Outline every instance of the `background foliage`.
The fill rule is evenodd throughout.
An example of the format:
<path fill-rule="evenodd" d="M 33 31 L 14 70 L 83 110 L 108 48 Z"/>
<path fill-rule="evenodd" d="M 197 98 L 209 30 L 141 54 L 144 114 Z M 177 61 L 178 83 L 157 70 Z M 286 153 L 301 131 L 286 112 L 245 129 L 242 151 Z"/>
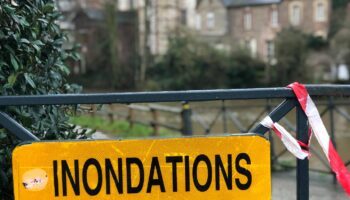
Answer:
<path fill-rule="evenodd" d="M 305 82 L 309 79 L 308 74 L 308 68 L 306 65 L 306 61 L 310 47 L 307 45 L 310 44 L 314 45 L 314 42 L 308 42 L 309 37 L 298 30 L 292 29 L 283 29 L 278 35 L 275 42 L 276 46 L 276 54 L 277 64 L 274 70 L 271 71 L 275 72 L 273 78 L 273 82 L 279 85 L 286 85 L 294 81 Z"/>
<path fill-rule="evenodd" d="M 245 49 L 240 49 L 233 51 L 218 50 L 209 44 L 197 40 L 189 34 L 183 33 L 169 38 L 169 47 L 167 52 L 161 57 L 155 63 L 148 71 L 149 75 L 148 87 L 152 89 L 172 90 L 195 89 L 227 88 L 230 87 L 258 87 L 262 80 L 260 76 L 264 66 L 263 62 L 253 58 L 249 55 Z"/>
<path fill-rule="evenodd" d="M 73 51 L 65 51 L 62 46 L 66 39 L 64 34 L 60 29 L 56 22 L 61 14 L 55 9 L 53 0 L 36 0 L 8 1 L 0 0 L 0 95 L 27 95 L 58 94 L 71 92 L 75 92 L 80 88 L 66 83 L 66 76 L 70 73 L 65 63 L 69 59 L 79 59 L 78 54 Z M 83 132 L 79 134 L 73 131 L 73 127 L 68 123 L 69 113 L 73 112 L 73 108 L 68 106 L 63 107 L 53 106 L 39 106 L 31 107 L 23 106 L 21 107 L 12 107 L 2 108 L 2 110 L 9 114 L 15 119 L 41 139 L 66 139 L 81 138 L 85 137 Z M 0 199 L 12 199 L 11 152 L 15 145 L 19 142 L 4 130 L 0 128 Z"/>

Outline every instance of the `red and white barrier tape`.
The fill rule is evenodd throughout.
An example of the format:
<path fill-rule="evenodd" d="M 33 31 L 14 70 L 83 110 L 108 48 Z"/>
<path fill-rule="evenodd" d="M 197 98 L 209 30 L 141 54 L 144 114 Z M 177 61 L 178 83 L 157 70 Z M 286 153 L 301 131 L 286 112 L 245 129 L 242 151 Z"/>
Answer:
<path fill-rule="evenodd" d="M 261 120 L 261 124 L 266 127 L 272 129 L 281 140 L 287 149 L 289 151 L 295 156 L 300 159 L 304 159 L 309 156 L 309 152 L 305 150 L 302 149 L 300 144 L 298 142 L 287 130 L 277 123 L 275 121 L 275 124 L 269 116 L 267 116 L 262 122 Z"/>
<path fill-rule="evenodd" d="M 317 108 L 311 98 L 306 89 L 304 85 L 297 83 L 293 83 L 288 86 L 292 89 L 296 96 L 298 100 L 308 119 L 310 125 L 315 135 L 318 142 L 322 148 L 325 154 L 328 159 L 330 166 L 332 170 L 336 175 L 338 181 L 346 192 L 350 198 L 350 174 L 348 170 L 344 164 L 341 158 L 334 147 L 327 131 L 323 123 Z"/>
<path fill-rule="evenodd" d="M 329 162 L 330 166 L 332 170 L 336 175 L 337 180 L 341 185 L 350 198 L 350 173 L 344 164 L 339 155 L 334 147 L 327 131 L 323 123 L 317 108 L 311 98 L 306 89 L 304 85 L 298 83 L 294 83 L 287 86 L 292 89 L 296 96 L 300 104 L 308 119 L 310 125 L 315 135 L 318 142 L 322 148 Z M 305 144 L 297 140 L 281 126 L 277 123 L 273 122 L 271 118 L 268 116 L 260 123 L 265 127 L 273 129 L 276 134 L 282 141 L 288 150 L 299 159 L 304 159 L 310 156 L 310 154 L 308 150 L 309 148 L 311 137 L 311 130 L 309 130 L 309 143 Z M 307 149 L 303 151 L 303 147 Z"/>

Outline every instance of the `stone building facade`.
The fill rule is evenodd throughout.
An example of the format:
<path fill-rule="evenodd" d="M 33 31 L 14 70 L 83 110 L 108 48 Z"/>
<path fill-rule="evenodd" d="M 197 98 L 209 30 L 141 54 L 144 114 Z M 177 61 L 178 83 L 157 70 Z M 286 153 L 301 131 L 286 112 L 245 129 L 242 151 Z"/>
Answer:
<path fill-rule="evenodd" d="M 229 30 L 229 25 L 228 10 L 225 6 L 221 0 L 212 1 L 198 0 L 197 3 L 196 10 L 197 12 L 195 18 L 195 24 L 194 29 L 202 36 L 203 40 L 207 41 L 213 44 L 218 48 L 223 48 L 229 44 L 230 40 L 228 36 Z"/>
<path fill-rule="evenodd" d="M 274 55 L 274 40 L 278 32 L 285 28 L 293 27 L 306 33 L 327 38 L 329 27 L 329 23 L 331 8 L 331 0 L 238 0 L 198 0 L 196 8 L 197 12 L 196 21 L 196 26 L 198 33 L 205 38 L 210 38 L 215 45 L 221 48 L 231 48 L 236 45 L 244 46 L 250 49 L 252 56 L 261 58 L 269 62 L 275 62 Z"/>
<path fill-rule="evenodd" d="M 138 22 L 138 32 L 139 36 L 138 41 L 140 48 L 140 53 L 143 53 L 145 41 L 149 47 L 151 54 L 156 56 L 164 54 L 168 47 L 168 37 L 178 28 L 182 26 L 193 27 L 194 23 L 195 10 L 196 0 L 132 0 L 118 0 L 118 10 L 122 12 L 133 11 L 137 12 Z M 75 11 L 77 7 L 84 9 L 103 10 L 106 0 L 57 0 L 59 8 L 68 15 L 75 15 Z M 63 27 L 71 29 L 72 27 L 68 20 L 62 23 Z M 149 18 L 149 31 L 146 35 L 146 22 L 145 15 Z M 148 5 L 147 9 L 144 7 Z M 147 15 L 144 13 L 147 11 Z M 148 4 L 145 2 L 148 1 Z M 69 18 L 75 17 L 73 16 Z"/>
<path fill-rule="evenodd" d="M 146 0 L 140 0 L 137 5 L 137 9 L 139 14 L 140 40 L 140 45 L 143 46 L 145 41 L 147 41 L 152 55 L 156 55 L 155 56 L 164 54 L 168 48 L 168 40 L 169 36 L 175 32 L 179 27 L 186 26 L 193 27 L 193 17 L 195 14 L 195 0 L 149 0 L 148 4 L 147 15 L 145 13 Z M 149 33 L 146 34 L 145 30 L 146 28 L 145 20 L 145 16 L 149 16 Z"/>
<path fill-rule="evenodd" d="M 66 30 L 67 36 L 71 39 L 64 45 L 67 49 L 71 48 L 73 44 L 79 44 L 80 55 L 81 59 L 77 62 L 71 62 L 71 78 L 76 82 L 94 88 L 106 88 L 111 85 L 110 81 L 113 74 L 111 73 L 112 69 L 110 64 L 109 56 L 114 56 L 118 62 L 118 72 L 124 76 L 118 78 L 119 87 L 133 87 L 131 80 L 133 81 L 138 58 L 137 54 L 138 44 L 138 18 L 137 13 L 133 10 L 119 10 L 113 23 L 116 30 L 116 37 L 115 41 L 117 46 L 115 51 L 115 55 L 108 55 L 111 53 L 108 48 L 107 39 L 108 35 L 107 33 L 111 28 L 106 27 L 112 24 L 107 24 L 107 16 L 105 10 L 105 0 L 59 0 L 56 5 L 62 12 L 64 17 L 59 23 L 61 27 Z M 85 81 L 90 75 L 94 75 L 95 81 Z"/>

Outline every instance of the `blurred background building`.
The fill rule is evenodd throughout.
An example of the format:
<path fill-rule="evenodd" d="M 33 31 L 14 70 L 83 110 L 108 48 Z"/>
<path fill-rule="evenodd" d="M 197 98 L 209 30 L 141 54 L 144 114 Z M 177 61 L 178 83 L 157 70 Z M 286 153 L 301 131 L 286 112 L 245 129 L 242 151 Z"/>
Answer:
<path fill-rule="evenodd" d="M 248 49 L 252 58 L 259 59 L 266 63 L 267 67 L 278 65 L 278 60 L 276 56 L 276 38 L 282 30 L 291 29 L 299 31 L 303 34 L 312 36 L 331 43 L 332 38 L 329 37 L 332 28 L 333 0 L 180 0 L 169 1 L 157 0 L 60 0 L 56 2 L 59 9 L 65 14 L 60 23 L 61 27 L 68 31 L 70 40 L 68 47 L 77 42 L 81 44 L 80 49 L 82 57 L 81 61 L 75 64 L 73 71 L 76 75 L 75 79 L 79 79 L 83 73 L 97 76 L 102 75 L 93 83 L 85 83 L 94 87 L 114 86 L 114 83 L 106 81 L 106 74 L 112 77 L 118 77 L 118 88 L 137 88 L 138 83 L 146 83 L 147 69 L 169 51 L 169 37 L 180 34 L 185 30 L 193 35 L 197 39 L 209 44 L 216 49 L 227 52 L 240 48 Z M 307 59 L 308 64 L 315 66 L 318 72 L 313 76 L 316 81 L 331 81 L 336 79 L 334 67 L 346 63 L 343 58 L 335 58 L 327 51 L 318 51 L 317 53 L 311 52 Z M 113 4 L 112 15 L 110 9 Z M 115 52 L 111 45 L 116 47 Z"/>
<path fill-rule="evenodd" d="M 275 53 L 274 40 L 278 32 L 285 28 L 293 27 L 307 33 L 327 38 L 329 27 L 330 5 L 330 0 L 309 0 L 305 1 L 285 0 L 222 0 L 218 1 L 208 0 L 199 0 L 197 3 L 197 26 L 196 26 L 198 33 L 214 44 L 221 48 L 227 49 L 236 44 L 244 45 L 251 50 L 252 57 L 259 56 L 266 61 L 275 62 Z"/>

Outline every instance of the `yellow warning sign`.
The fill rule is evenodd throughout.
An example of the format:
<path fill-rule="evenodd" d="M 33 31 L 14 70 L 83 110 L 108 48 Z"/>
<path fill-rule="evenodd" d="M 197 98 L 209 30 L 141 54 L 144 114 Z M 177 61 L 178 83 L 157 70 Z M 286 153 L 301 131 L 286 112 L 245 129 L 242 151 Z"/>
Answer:
<path fill-rule="evenodd" d="M 182 199 L 258 199 L 262 200 L 271 198 L 270 151 L 270 146 L 267 140 L 259 136 L 248 135 L 250 136 L 230 136 L 158 139 L 109 141 L 80 141 L 58 142 L 40 142 L 22 145 L 16 148 L 13 153 L 13 169 L 15 200 L 52 199 L 66 199 L 73 200 L 78 199 L 82 200 L 91 199 L 101 200 L 106 199 L 171 199 L 175 200 Z"/>

